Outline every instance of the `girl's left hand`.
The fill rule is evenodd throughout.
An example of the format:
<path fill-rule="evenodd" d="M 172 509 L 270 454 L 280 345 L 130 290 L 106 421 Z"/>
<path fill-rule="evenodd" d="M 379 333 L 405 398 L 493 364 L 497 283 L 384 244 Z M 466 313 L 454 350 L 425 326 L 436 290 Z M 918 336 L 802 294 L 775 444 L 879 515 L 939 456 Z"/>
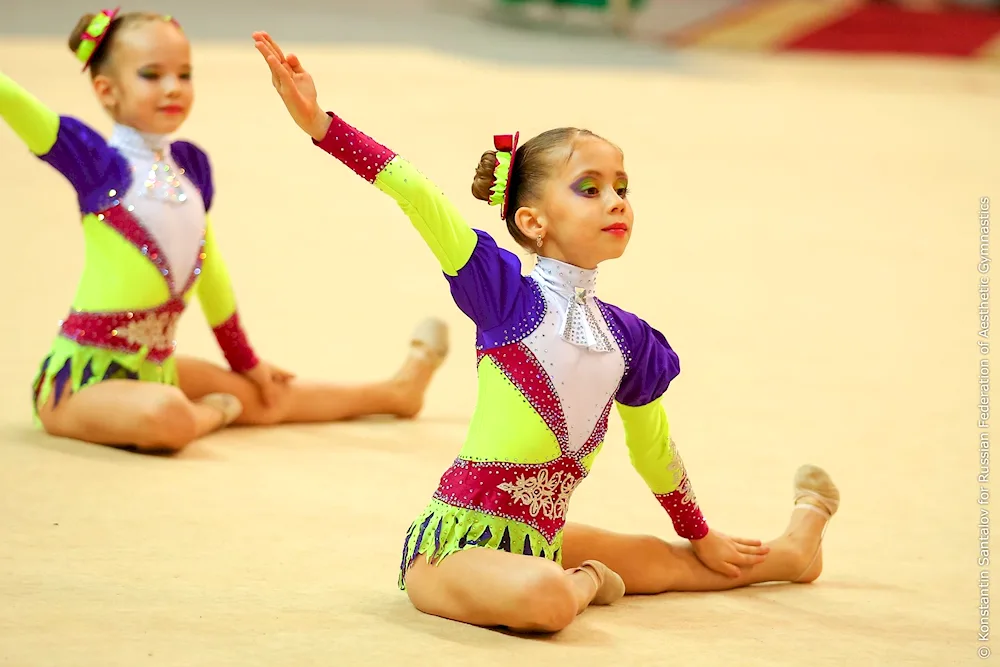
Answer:
<path fill-rule="evenodd" d="M 737 579 L 741 575 L 740 567 L 748 567 L 763 562 L 770 548 L 763 545 L 760 540 L 751 540 L 743 538 L 733 538 L 712 530 L 703 539 L 690 541 L 699 560 L 710 569 Z"/>
<path fill-rule="evenodd" d="M 256 49 L 264 58 L 272 74 L 272 83 L 285 105 L 291 117 L 301 129 L 318 141 L 322 140 L 330 124 L 330 118 L 318 104 L 316 87 L 310 74 L 305 70 L 297 56 L 293 54 L 286 56 L 276 42 L 266 32 L 258 31 L 253 34 Z"/>
<path fill-rule="evenodd" d="M 271 365 L 264 361 L 260 361 L 254 368 L 243 374 L 257 386 L 261 396 L 262 402 L 265 408 L 270 408 L 278 402 L 281 392 L 286 388 L 289 381 L 295 377 L 292 373 Z"/>

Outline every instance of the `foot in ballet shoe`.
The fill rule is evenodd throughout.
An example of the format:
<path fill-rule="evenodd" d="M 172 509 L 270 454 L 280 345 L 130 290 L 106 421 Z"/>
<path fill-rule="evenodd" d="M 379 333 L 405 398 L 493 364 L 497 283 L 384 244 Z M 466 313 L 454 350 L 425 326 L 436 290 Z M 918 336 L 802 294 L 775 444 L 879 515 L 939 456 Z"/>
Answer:
<path fill-rule="evenodd" d="M 443 362 L 449 351 L 449 343 L 448 328 L 445 322 L 437 318 L 428 318 L 418 323 L 411 336 L 411 348 L 413 353 L 424 358 L 435 370 Z"/>
<path fill-rule="evenodd" d="M 796 473 L 793 484 L 794 492 L 794 503 L 798 506 L 807 506 L 831 518 L 838 510 L 840 501 L 840 493 L 829 474 L 818 466 L 807 464 L 800 467 Z"/>
<path fill-rule="evenodd" d="M 625 595 L 626 589 L 624 582 L 618 574 L 599 561 L 589 560 L 582 563 L 580 569 L 588 571 L 594 578 L 597 585 L 597 591 L 592 602 L 595 605 L 609 605 L 619 600 Z"/>
<path fill-rule="evenodd" d="M 240 400 L 234 395 L 222 393 L 213 393 L 205 396 L 199 400 L 199 403 L 212 407 L 220 411 L 222 418 L 219 428 L 227 426 L 237 419 L 243 413 L 243 406 Z"/>
<path fill-rule="evenodd" d="M 394 413 L 397 417 L 407 419 L 413 418 L 422 410 L 425 392 L 435 371 L 443 362 L 449 351 L 448 327 L 442 320 L 435 318 L 427 318 L 416 326 L 411 337 L 409 357 L 394 378 L 395 389 L 398 396 Z"/>

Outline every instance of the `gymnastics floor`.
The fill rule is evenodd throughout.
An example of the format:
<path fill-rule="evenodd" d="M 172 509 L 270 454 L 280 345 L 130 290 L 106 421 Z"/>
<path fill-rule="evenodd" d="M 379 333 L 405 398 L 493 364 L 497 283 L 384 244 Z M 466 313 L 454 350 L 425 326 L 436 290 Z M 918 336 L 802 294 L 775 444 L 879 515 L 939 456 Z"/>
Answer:
<path fill-rule="evenodd" d="M 722 532 L 771 540 L 782 532 L 791 510 L 791 477 L 804 461 L 826 466 L 842 490 L 842 507 L 826 532 L 823 576 L 812 585 L 772 585 L 718 593 L 629 598 L 609 608 L 592 608 L 558 636 L 528 639 L 419 614 L 395 586 L 403 536 L 461 446 L 475 394 L 473 327 L 454 306 L 432 255 L 392 201 L 313 146 L 286 116 L 252 42 L 195 41 L 198 100 L 183 134 L 209 150 L 217 179 L 213 218 L 252 342 L 261 356 L 302 376 L 350 383 L 385 377 L 401 362 L 412 324 L 432 313 L 451 324 L 453 352 L 431 386 L 423 414 L 411 423 L 377 419 L 342 424 L 225 430 L 172 458 L 150 457 L 48 437 L 31 426 L 30 381 L 72 299 L 83 258 L 74 195 L 61 177 L 26 152 L 7 128 L 0 129 L 3 241 L 0 245 L 0 369 L 0 664 L 22 667 L 484 665 L 490 663 L 776 667 L 979 665 L 980 632 L 980 514 L 979 460 L 979 198 L 1000 199 L 1000 72 L 977 63 L 678 55 L 670 67 L 638 69 L 491 62 L 408 46 L 296 44 L 276 35 L 314 73 L 323 104 L 410 159 L 448 193 L 468 220 L 514 250 L 496 213 L 468 194 L 473 169 L 495 133 L 518 131 L 525 137 L 563 123 L 589 127 L 623 146 L 634 192 L 636 230 L 625 258 L 602 266 L 598 293 L 660 327 L 680 355 L 683 370 L 664 400 L 707 521 Z M 629 464 L 615 413 L 594 473 L 573 497 L 570 519 L 676 539 L 666 516 Z M 61 39 L 21 37 L 0 42 L 1 68 L 54 108 L 110 129 Z M 196 303 L 181 322 L 180 353 L 222 360 Z"/>

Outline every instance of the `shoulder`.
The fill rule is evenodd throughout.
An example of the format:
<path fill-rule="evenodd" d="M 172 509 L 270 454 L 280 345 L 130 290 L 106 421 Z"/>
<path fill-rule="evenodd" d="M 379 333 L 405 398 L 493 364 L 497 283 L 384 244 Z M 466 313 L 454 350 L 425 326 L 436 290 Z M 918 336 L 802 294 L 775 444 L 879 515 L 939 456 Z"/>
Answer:
<path fill-rule="evenodd" d="M 214 191 L 214 182 L 211 162 L 207 152 L 196 143 L 185 140 L 176 140 L 171 145 L 170 152 L 180 168 L 184 169 L 185 173 L 200 191 L 204 202 L 206 211 L 210 209 Z"/>
<path fill-rule="evenodd" d="M 660 346 L 670 349 L 669 344 L 663 334 L 639 316 L 620 307 L 603 301 L 597 301 L 614 335 L 619 338 L 619 342 L 628 348 L 628 352 L 634 354 L 648 351 L 649 346 Z"/>
<path fill-rule="evenodd" d="M 619 307 L 602 301 L 597 301 L 612 332 L 621 348 L 626 360 L 626 372 L 617 399 L 620 403 L 633 406 L 644 405 L 660 397 L 680 372 L 679 358 L 664 334 L 640 317 Z"/>

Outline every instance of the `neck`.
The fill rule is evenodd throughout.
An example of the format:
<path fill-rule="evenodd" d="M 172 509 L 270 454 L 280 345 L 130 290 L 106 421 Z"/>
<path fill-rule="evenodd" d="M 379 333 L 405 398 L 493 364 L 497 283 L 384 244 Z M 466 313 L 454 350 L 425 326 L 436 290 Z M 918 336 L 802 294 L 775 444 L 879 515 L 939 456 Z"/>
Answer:
<path fill-rule="evenodd" d="M 116 122 L 109 142 L 121 148 L 125 148 L 135 151 L 143 151 L 158 152 L 165 151 L 169 145 L 169 135 L 145 132 L 128 125 Z"/>
<path fill-rule="evenodd" d="M 583 270 L 592 271 L 596 271 L 598 267 L 597 263 L 583 263 L 571 261 L 556 250 L 556 252 L 547 251 L 546 253 L 537 252 L 536 257 L 538 262 L 544 259 L 554 261 Z"/>
<path fill-rule="evenodd" d="M 581 290 L 591 294 L 595 292 L 598 272 L 596 268 L 592 269 L 583 268 L 551 257 L 540 256 L 532 273 L 549 287 L 557 291 L 569 293 Z"/>

